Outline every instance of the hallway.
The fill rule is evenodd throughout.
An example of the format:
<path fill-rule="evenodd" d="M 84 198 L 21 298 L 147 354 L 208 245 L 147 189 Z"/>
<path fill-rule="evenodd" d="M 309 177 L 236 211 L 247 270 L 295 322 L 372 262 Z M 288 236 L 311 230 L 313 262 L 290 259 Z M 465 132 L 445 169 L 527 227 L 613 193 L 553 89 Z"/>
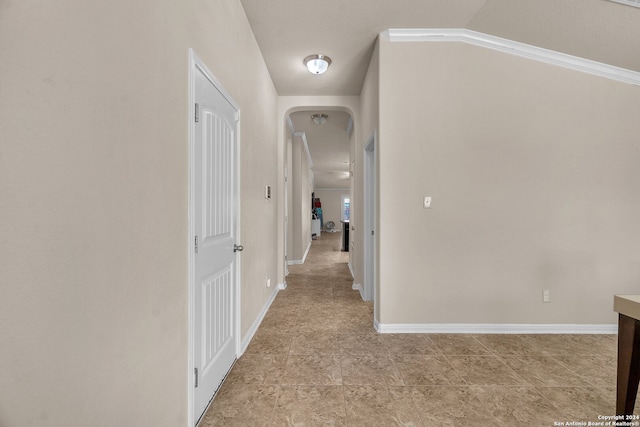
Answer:
<path fill-rule="evenodd" d="M 202 421 L 201 426 L 469 426 L 553 426 L 554 422 L 597 421 L 599 416 L 615 414 L 616 335 L 481 335 L 449 334 L 377 334 L 373 328 L 373 305 L 362 301 L 358 291 L 353 291 L 347 253 L 340 252 L 340 233 L 323 233 L 312 245 L 304 265 L 293 265 L 287 278 L 288 288 L 279 293 L 245 354 L 238 360 Z"/>

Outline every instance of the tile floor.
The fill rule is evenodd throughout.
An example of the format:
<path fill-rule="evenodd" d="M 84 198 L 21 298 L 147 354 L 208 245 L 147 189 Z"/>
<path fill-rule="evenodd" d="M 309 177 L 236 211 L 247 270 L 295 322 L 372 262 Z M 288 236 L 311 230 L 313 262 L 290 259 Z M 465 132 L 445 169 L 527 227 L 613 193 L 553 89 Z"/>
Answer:
<path fill-rule="evenodd" d="M 287 289 L 279 293 L 249 347 L 233 368 L 199 426 L 553 426 L 561 423 L 598 421 L 598 415 L 614 415 L 615 409 L 616 335 L 475 335 L 453 334 L 377 334 L 373 328 L 373 308 L 371 303 L 363 302 L 358 292 L 353 290 L 347 253 L 340 252 L 340 233 L 323 233 L 312 245 L 305 264 L 290 266 Z"/>

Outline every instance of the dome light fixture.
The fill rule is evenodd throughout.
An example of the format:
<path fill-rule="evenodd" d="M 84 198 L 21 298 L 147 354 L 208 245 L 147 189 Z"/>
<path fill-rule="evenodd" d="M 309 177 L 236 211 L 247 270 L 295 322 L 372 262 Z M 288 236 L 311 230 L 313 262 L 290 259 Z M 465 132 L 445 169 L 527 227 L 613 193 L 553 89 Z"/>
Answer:
<path fill-rule="evenodd" d="M 306 66 L 309 71 L 313 74 L 323 74 L 328 68 L 331 63 L 331 60 L 328 56 L 320 54 L 313 54 L 315 55 L 310 55 L 304 58 L 303 62 Z"/>
<path fill-rule="evenodd" d="M 321 125 L 325 123 L 326 123 L 328 116 L 327 114 L 313 114 L 311 117 L 316 125 Z"/>

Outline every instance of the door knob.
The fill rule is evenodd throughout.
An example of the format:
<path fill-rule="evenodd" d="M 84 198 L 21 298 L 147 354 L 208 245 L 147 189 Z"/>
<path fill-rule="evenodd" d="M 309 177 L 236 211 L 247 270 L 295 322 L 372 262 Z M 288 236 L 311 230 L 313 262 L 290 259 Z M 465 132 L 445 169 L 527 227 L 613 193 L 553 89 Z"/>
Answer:
<path fill-rule="evenodd" d="M 234 252 L 242 252 L 244 249 L 245 248 L 241 245 L 234 244 Z"/>

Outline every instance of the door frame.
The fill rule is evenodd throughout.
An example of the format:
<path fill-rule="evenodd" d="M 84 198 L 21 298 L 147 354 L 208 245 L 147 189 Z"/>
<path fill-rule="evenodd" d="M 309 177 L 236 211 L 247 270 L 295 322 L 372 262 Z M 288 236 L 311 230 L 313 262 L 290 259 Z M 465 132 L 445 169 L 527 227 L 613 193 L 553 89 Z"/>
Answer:
<path fill-rule="evenodd" d="M 202 72 L 213 85 L 233 107 L 238 113 L 238 120 L 236 124 L 236 142 L 235 146 L 236 172 L 236 219 L 236 241 L 241 242 L 241 229 L 240 164 L 240 107 L 199 57 L 195 54 L 194 49 L 189 48 L 189 70 L 188 77 L 189 81 L 188 152 L 188 192 L 189 196 L 188 205 L 188 227 L 189 231 L 187 241 L 188 275 L 188 349 L 187 384 L 188 426 L 194 427 L 200 414 L 194 414 L 194 353 L 194 345 L 195 285 L 195 265 L 194 242 L 195 230 L 194 226 L 195 202 L 194 169 L 195 163 L 194 155 L 195 135 L 195 70 Z M 241 285 L 241 257 L 237 257 L 235 264 L 236 289 L 234 305 L 235 317 L 235 345 L 236 357 L 240 357 L 241 344 L 240 329 Z"/>
<path fill-rule="evenodd" d="M 376 133 L 374 129 L 364 148 L 364 247 L 364 300 L 373 300 L 374 304 L 374 318 L 377 319 L 376 288 L 376 273 L 375 269 L 376 261 L 376 242 L 377 238 L 376 234 L 376 207 L 377 209 L 376 192 L 377 173 L 376 166 Z M 373 229 L 374 235 L 370 234 Z"/>
<path fill-rule="evenodd" d="M 350 209 L 351 211 L 351 197 L 350 193 L 348 194 L 341 194 L 341 202 L 340 207 L 341 213 L 340 211 L 341 216 L 341 220 L 343 223 L 346 219 L 345 214 L 344 204 L 345 206 L 345 200 L 349 199 Z"/>

